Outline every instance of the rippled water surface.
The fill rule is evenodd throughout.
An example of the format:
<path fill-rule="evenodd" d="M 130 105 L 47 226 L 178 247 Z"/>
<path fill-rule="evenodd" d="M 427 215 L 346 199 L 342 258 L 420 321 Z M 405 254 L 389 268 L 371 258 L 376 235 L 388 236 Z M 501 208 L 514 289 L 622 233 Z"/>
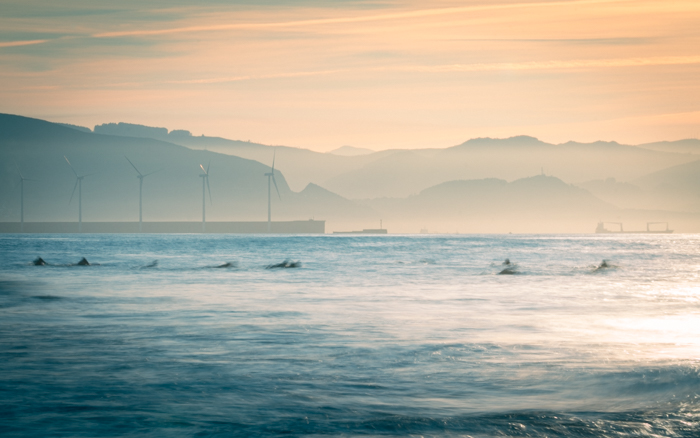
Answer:
<path fill-rule="evenodd" d="M 610 436 L 700 436 L 700 235 L 426 236 L 37 235 L 0 235 L 0 435 L 5 436 L 441 436 Z M 301 268 L 264 269 L 283 260 L 301 261 Z M 40 255 L 49 265 L 36 267 L 30 262 Z M 73 266 L 84 256 L 93 266 Z M 610 267 L 596 269 L 605 258 Z"/>

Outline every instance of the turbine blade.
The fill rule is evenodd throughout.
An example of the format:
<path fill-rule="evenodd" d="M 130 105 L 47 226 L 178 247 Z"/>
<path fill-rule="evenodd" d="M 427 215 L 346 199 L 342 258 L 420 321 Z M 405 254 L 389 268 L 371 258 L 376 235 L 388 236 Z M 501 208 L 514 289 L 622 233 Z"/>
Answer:
<path fill-rule="evenodd" d="M 209 172 L 211 161 L 209 161 L 206 172 L 207 174 L 208 176 L 209 174 Z"/>
<path fill-rule="evenodd" d="M 276 189 L 276 190 L 278 194 L 279 199 L 281 200 L 281 196 L 277 185 L 276 182 L 276 180 L 273 172 L 272 176 L 272 180 Z"/>
<path fill-rule="evenodd" d="M 210 201 L 210 205 L 213 205 L 211 193 L 209 182 L 209 179 L 207 175 L 206 180 L 207 188 L 209 193 Z"/>
<path fill-rule="evenodd" d="M 200 167 L 205 174 L 207 174 L 207 173 L 202 164 L 200 164 Z"/>
<path fill-rule="evenodd" d="M 276 154 L 276 150 L 274 150 L 273 153 L 273 160 L 271 168 L 272 170 L 273 175 L 274 173 L 274 167 Z"/>
<path fill-rule="evenodd" d="M 162 171 L 164 169 L 160 169 L 155 171 L 154 171 L 144 175 L 142 176 L 145 177 L 158 172 Z"/>
<path fill-rule="evenodd" d="M 79 181 L 80 180 L 76 179 L 76 182 L 73 189 L 70 200 L 69 201 L 69 206 L 72 201 L 75 191 L 78 185 Z"/>
<path fill-rule="evenodd" d="M 125 157 L 127 160 L 132 166 L 140 176 L 144 176 L 141 173 L 136 167 L 128 158 L 128 157 L 125 156 Z"/>
<path fill-rule="evenodd" d="M 82 178 L 89 177 L 87 176 L 92 176 L 98 174 L 95 172 L 93 173 L 87 174 L 82 176 Z"/>
<path fill-rule="evenodd" d="M 25 178 L 24 178 L 18 165 L 18 164 L 15 163 L 16 166 L 21 179 L 21 180 L 25 180 Z"/>
<path fill-rule="evenodd" d="M 77 172 L 76 172 L 71 164 L 65 155 L 64 156 L 64 157 L 66 161 L 75 175 L 77 178 L 78 176 Z"/>

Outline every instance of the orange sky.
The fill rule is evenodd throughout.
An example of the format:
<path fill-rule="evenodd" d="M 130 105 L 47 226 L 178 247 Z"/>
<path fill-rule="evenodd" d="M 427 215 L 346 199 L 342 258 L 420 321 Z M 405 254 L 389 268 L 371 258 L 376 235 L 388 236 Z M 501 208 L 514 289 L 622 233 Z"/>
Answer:
<path fill-rule="evenodd" d="M 183 1 L 129 0 L 113 5 L 106 2 L 13 0 L 3 3 L 0 19 L 0 111 L 86 126 L 123 121 L 271 144 L 281 144 L 325 151 L 346 145 L 376 149 L 452 146 L 474 137 L 503 137 L 525 134 L 550 142 L 610 140 L 633 144 L 700 136 L 700 1 L 633 1 L 625 0 L 408 2 L 301 1 L 235 2 L 205 0 L 192 7 Z"/>

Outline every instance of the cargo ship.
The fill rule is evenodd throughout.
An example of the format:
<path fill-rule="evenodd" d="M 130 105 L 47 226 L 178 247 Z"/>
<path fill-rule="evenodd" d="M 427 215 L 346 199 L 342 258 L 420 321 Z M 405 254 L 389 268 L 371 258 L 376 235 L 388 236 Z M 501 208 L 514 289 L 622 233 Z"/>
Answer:
<path fill-rule="evenodd" d="M 634 231 L 625 231 L 621 222 L 604 222 L 600 221 L 597 225 L 595 233 L 612 234 L 669 234 L 674 232 L 669 227 L 668 222 L 647 222 L 646 226 L 646 230 Z M 604 227 L 607 224 L 619 225 L 619 230 L 610 230 Z M 665 229 L 655 230 L 651 229 L 651 225 L 665 225 Z"/>

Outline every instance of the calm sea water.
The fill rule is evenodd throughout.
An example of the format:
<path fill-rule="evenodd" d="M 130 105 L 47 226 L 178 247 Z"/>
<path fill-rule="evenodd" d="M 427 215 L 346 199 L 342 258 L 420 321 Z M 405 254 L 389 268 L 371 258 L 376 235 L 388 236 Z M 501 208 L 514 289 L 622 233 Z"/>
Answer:
<path fill-rule="evenodd" d="M 0 434 L 4 437 L 49 436 L 475 436 L 700 437 L 700 235 L 554 236 L 253 236 L 205 235 L 0 235 Z M 287 258 L 303 263 L 300 268 L 264 269 Z M 500 275 L 505 257 L 513 261 L 515 275 Z M 32 266 L 32 259 L 42 256 L 51 266 Z M 84 256 L 96 266 L 71 266 Z M 612 266 L 595 270 L 604 258 Z"/>

